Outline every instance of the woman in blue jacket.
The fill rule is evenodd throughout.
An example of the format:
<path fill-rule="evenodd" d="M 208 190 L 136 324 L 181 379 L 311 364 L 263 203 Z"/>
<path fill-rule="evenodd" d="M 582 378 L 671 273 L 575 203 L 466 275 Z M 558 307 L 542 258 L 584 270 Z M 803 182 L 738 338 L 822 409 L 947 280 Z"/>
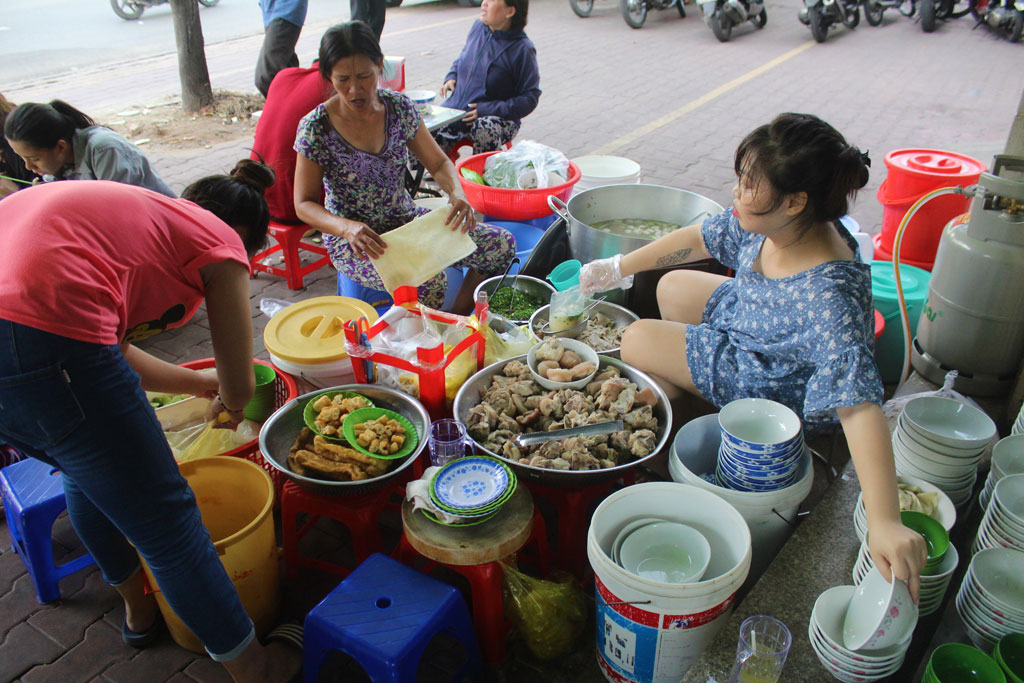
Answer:
<path fill-rule="evenodd" d="M 541 93 L 535 47 L 523 30 L 527 22 L 528 0 L 483 0 L 480 19 L 471 28 L 464 48 L 447 75 L 440 91 L 446 107 L 467 110 L 462 119 L 435 132 L 434 137 L 446 155 L 460 141 L 467 138 L 472 141 L 474 154 L 498 149 L 513 139 L 520 128 L 521 120 L 535 109 Z"/>

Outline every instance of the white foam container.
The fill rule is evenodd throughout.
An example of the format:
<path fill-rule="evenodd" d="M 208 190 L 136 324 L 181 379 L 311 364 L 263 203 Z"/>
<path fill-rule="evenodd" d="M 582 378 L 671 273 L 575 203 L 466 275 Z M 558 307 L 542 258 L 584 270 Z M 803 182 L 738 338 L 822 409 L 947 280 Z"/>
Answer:
<path fill-rule="evenodd" d="M 691 420 L 677 432 L 669 457 L 669 471 L 673 481 L 692 485 L 711 492 L 731 504 L 746 520 L 752 539 L 752 561 L 749 578 L 756 580 L 764 571 L 792 533 L 800 505 L 809 494 L 813 484 L 813 464 L 809 452 L 805 452 L 801 463 L 802 475 L 793 485 L 776 491 L 764 492 L 737 491 L 712 484 L 699 477 L 699 473 L 714 472 L 721 436 L 716 413 Z"/>
<path fill-rule="evenodd" d="M 686 484 L 660 482 L 631 485 L 609 496 L 595 510 L 588 533 L 587 554 L 595 573 L 597 660 L 607 680 L 616 682 L 677 683 L 728 620 L 736 593 L 748 575 L 751 558 L 751 536 L 745 520 L 735 508 L 712 493 Z M 689 525 L 704 535 L 711 547 L 711 560 L 702 580 L 693 584 L 668 584 L 644 579 L 613 563 L 610 555 L 615 538 L 626 524 L 643 517 L 654 517 Z"/>

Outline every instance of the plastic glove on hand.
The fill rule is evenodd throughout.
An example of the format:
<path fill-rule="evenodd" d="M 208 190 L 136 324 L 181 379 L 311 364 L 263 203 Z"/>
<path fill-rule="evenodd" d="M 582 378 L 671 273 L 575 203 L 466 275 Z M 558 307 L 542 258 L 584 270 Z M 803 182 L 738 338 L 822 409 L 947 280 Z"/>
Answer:
<path fill-rule="evenodd" d="M 630 288 L 633 283 L 633 275 L 622 278 L 620 265 L 623 255 L 617 254 L 611 258 L 597 259 L 584 265 L 581 270 L 579 278 L 581 293 L 586 294 L 592 294 L 609 290 L 617 287 L 624 290 Z"/>

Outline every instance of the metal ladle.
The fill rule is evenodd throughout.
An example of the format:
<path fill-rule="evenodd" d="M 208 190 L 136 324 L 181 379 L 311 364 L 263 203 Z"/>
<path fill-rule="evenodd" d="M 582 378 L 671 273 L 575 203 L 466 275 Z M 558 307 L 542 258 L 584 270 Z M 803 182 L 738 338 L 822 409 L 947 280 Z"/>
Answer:
<path fill-rule="evenodd" d="M 512 266 L 520 263 L 519 257 L 514 257 L 510 262 L 503 273 L 502 276 L 497 285 L 491 293 L 492 298 L 495 293 L 497 293 L 502 287 L 504 282 L 510 271 Z M 514 294 L 510 299 L 510 309 L 503 315 L 511 315 L 514 305 Z M 513 283 L 517 277 L 513 276 Z M 512 288 L 514 289 L 514 284 Z"/>

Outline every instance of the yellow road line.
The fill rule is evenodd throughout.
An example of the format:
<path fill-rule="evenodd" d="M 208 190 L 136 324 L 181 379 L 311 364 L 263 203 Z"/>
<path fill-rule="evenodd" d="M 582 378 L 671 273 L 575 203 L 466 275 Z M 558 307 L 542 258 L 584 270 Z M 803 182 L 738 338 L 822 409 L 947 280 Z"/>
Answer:
<path fill-rule="evenodd" d="M 742 75 L 665 115 L 656 119 L 641 127 L 589 153 L 599 155 L 609 154 L 635 141 L 661 127 L 675 120 L 768 71 L 815 45 L 815 41 L 811 40 Z"/>
<path fill-rule="evenodd" d="M 458 18 L 426 25 L 418 26 L 391 32 L 391 31 L 383 33 L 382 38 L 388 38 L 440 27 L 451 25 L 478 18 L 479 14 L 475 13 L 470 16 L 463 16 Z"/>

